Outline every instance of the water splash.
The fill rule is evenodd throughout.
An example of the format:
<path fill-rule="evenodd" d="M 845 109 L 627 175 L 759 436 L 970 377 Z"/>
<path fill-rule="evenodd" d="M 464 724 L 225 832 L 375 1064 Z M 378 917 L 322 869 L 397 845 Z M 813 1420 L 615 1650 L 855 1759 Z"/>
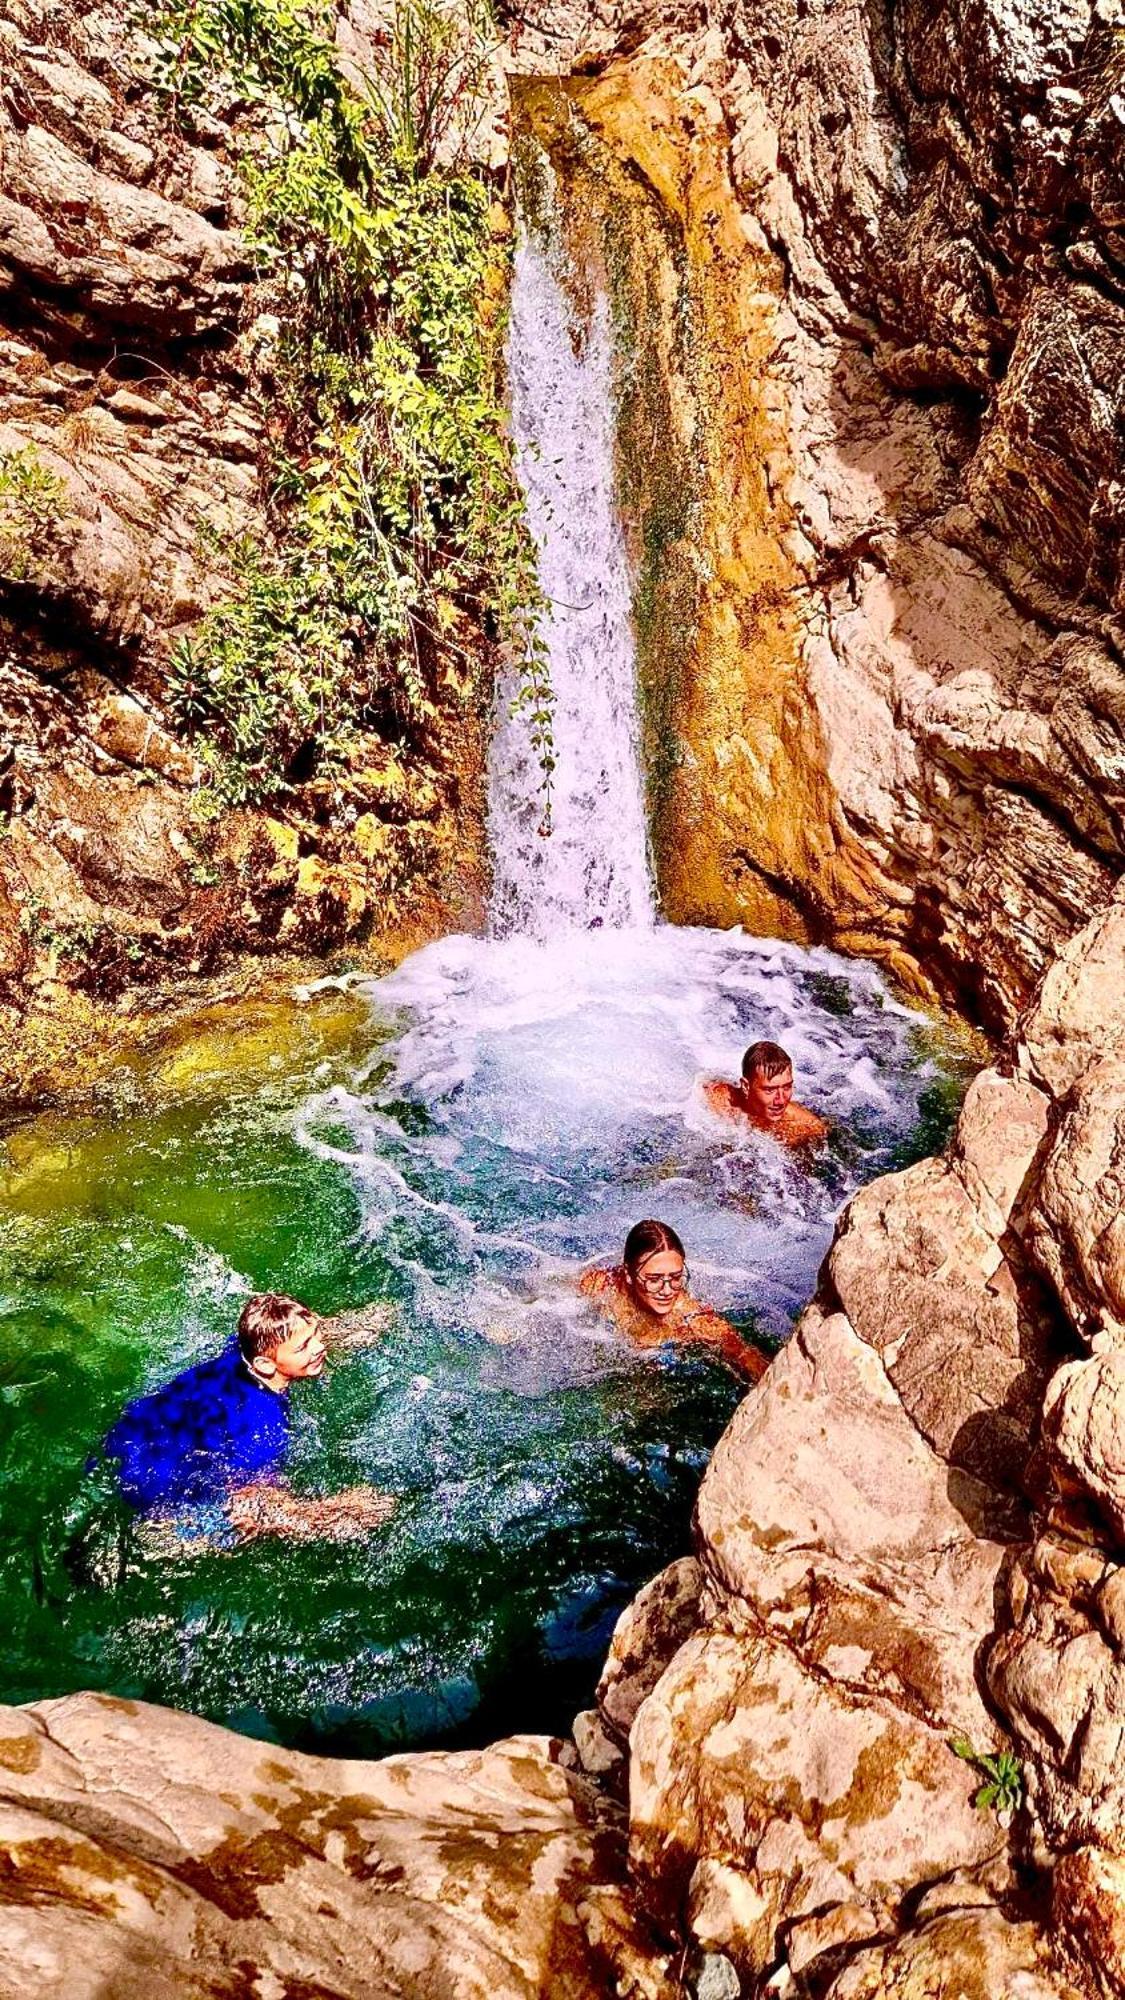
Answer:
<path fill-rule="evenodd" d="M 631 1223 L 653 1213 L 680 1229 L 703 1294 L 729 1315 L 780 1340 L 810 1294 L 842 1200 L 871 1175 L 897 1163 L 919 1123 L 927 1094 L 940 1083 L 922 1017 L 894 1001 L 873 966 L 735 932 L 658 927 L 539 940 L 450 937 L 428 947 L 368 989 L 375 1012 L 392 1032 L 371 1074 L 309 1103 L 300 1125 L 305 1143 L 352 1174 L 369 1234 L 401 1272 L 418 1310 L 488 1331 L 501 1318 L 515 1345 L 531 1340 L 544 1308 L 554 1315 L 586 1258 L 615 1256 Z M 800 1094 L 834 1122 L 834 1142 L 811 1160 L 790 1155 L 773 1139 L 710 1113 L 699 1086 L 706 1076 L 737 1077 L 743 1049 L 759 1036 L 782 1041 L 793 1056 Z M 580 1329 L 555 1323 L 553 1338 L 557 1380 L 588 1367 Z"/>
<path fill-rule="evenodd" d="M 635 703 L 635 666 L 627 556 L 615 497 L 611 328 L 607 300 L 598 294 L 585 317 L 567 292 L 565 255 L 554 223 L 540 235 L 521 222 L 513 275 L 508 360 L 516 464 L 537 549 L 540 584 L 550 606 L 543 625 L 555 701 L 553 830 L 545 838 L 539 768 L 527 715 L 509 713 L 516 682 L 503 680 L 490 769 L 490 835 L 495 866 L 491 924 L 494 934 L 550 938 L 563 929 L 618 928 L 651 924 L 653 907 Z"/>

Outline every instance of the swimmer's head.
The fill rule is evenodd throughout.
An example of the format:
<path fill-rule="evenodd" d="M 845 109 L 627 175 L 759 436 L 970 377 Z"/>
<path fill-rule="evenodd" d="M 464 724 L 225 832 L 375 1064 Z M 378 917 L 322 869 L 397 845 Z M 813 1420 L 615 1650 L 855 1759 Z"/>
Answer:
<path fill-rule="evenodd" d="M 286 1389 L 292 1381 L 319 1376 L 323 1368 L 326 1352 L 318 1316 L 302 1303 L 284 1295 L 269 1293 L 251 1296 L 243 1307 L 238 1324 L 238 1345 L 247 1368 L 266 1385 L 279 1390 Z"/>
<path fill-rule="evenodd" d="M 637 1304 L 660 1319 L 671 1313 L 686 1283 L 686 1262 L 683 1244 L 674 1229 L 656 1220 L 644 1220 L 633 1226 L 626 1239 L 623 1259 L 628 1283 Z"/>
<path fill-rule="evenodd" d="M 794 1085 L 792 1062 L 787 1052 L 777 1043 L 766 1040 L 757 1041 L 747 1049 L 742 1061 L 741 1093 L 747 1109 L 752 1117 L 765 1124 L 773 1124 L 780 1121 L 792 1098 Z"/>

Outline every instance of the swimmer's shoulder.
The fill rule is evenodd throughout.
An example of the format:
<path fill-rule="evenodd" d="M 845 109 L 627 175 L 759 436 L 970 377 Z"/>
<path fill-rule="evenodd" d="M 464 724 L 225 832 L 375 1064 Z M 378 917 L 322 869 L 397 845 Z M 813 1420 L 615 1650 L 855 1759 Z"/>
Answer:
<path fill-rule="evenodd" d="M 620 1291 L 620 1274 L 617 1267 L 596 1267 L 585 1272 L 579 1280 L 578 1289 L 582 1296 L 592 1298 L 602 1298 Z"/>
<path fill-rule="evenodd" d="M 741 1115 L 741 1108 L 738 1091 L 725 1079 L 712 1079 L 703 1084 L 703 1098 L 710 1110 L 728 1118 Z"/>
<path fill-rule="evenodd" d="M 803 1145 L 817 1143 L 826 1137 L 830 1129 L 828 1121 L 822 1118 L 803 1104 L 792 1102 L 786 1110 L 786 1139 L 790 1145 Z"/>

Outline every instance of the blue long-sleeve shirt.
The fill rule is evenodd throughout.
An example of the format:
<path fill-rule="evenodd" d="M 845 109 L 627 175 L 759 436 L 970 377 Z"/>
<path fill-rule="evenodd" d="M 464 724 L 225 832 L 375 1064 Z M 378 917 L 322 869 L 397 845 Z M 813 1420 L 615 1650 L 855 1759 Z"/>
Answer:
<path fill-rule="evenodd" d="M 121 1493 L 136 1508 L 146 1510 L 215 1501 L 241 1485 L 276 1472 L 284 1458 L 291 1435 L 287 1395 L 274 1393 L 256 1381 L 234 1343 L 214 1359 L 186 1370 L 162 1388 L 129 1404 L 107 1435 L 104 1454 L 119 1461 Z"/>

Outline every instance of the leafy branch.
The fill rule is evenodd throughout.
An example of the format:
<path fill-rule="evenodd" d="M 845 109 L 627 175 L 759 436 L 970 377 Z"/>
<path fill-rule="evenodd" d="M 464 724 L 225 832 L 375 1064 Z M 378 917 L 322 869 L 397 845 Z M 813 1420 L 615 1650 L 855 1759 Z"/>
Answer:
<path fill-rule="evenodd" d="M 276 301 L 266 448 L 272 534 L 235 552 L 236 588 L 174 652 L 170 673 L 177 716 L 213 755 L 216 781 L 233 798 L 261 797 L 343 758 L 356 731 L 371 730 L 424 756 L 434 753 L 451 709 L 476 699 L 481 638 L 502 642 L 518 660 L 549 812 L 551 693 L 537 624 L 541 599 L 504 417 L 502 354 L 509 257 L 509 227 L 480 170 L 462 159 L 464 138 L 480 108 L 490 22 L 481 0 L 457 16 L 430 0 L 399 0 L 367 70 L 343 61 L 334 45 L 335 14 L 318 0 L 159 0 L 157 74 L 174 107 L 197 100 L 235 120 L 249 236 Z"/>

